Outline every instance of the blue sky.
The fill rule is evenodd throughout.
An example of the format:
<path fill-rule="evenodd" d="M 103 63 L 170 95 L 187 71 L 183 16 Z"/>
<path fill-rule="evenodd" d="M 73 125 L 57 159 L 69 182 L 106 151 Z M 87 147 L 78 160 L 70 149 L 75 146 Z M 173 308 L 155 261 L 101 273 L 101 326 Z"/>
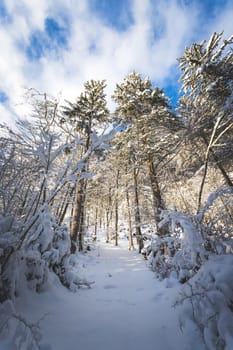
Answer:
<path fill-rule="evenodd" d="M 28 60 L 38 60 L 44 56 L 45 56 L 53 51 L 57 52 L 67 48 L 68 42 L 68 25 L 65 27 L 61 26 L 55 19 L 51 17 L 47 17 L 44 21 L 44 26 L 43 30 L 37 30 L 32 32 L 29 38 L 29 43 L 25 46 L 25 50 Z"/>
<path fill-rule="evenodd" d="M 177 101 L 179 90 L 178 80 L 180 75 L 176 59 L 182 55 L 184 47 L 208 38 L 215 31 L 224 31 L 224 36 L 228 37 L 233 34 L 233 1 L 213 0 L 39 0 L 0 0 L 0 39 L 1 45 L 0 68 L 0 119 L 10 123 L 17 116 L 24 117 L 28 112 L 22 97 L 26 88 L 33 88 L 60 98 L 73 101 L 82 91 L 84 82 L 90 79 L 106 79 L 108 85 L 106 90 L 110 109 L 115 107 L 110 99 L 116 83 L 120 83 L 129 72 L 135 71 L 151 78 L 154 85 L 164 89 L 174 105 Z"/>

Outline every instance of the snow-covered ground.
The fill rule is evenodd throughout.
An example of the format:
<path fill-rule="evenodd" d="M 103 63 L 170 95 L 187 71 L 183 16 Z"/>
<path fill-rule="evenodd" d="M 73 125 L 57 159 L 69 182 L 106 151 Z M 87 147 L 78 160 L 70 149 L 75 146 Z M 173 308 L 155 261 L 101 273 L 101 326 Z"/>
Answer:
<path fill-rule="evenodd" d="M 18 303 L 19 310 L 25 314 L 29 320 L 34 321 L 41 319 L 40 324 L 43 336 L 43 350 L 49 349 L 60 350 L 92 350 L 96 349 L 107 350 L 140 350 L 144 349 L 151 350 L 174 350 L 205 349 L 200 346 L 194 327 L 182 333 L 179 324 L 179 307 L 174 309 L 173 305 L 180 287 L 177 285 L 167 289 L 167 281 L 160 282 L 156 279 L 154 273 L 147 268 L 146 261 L 135 251 L 128 251 L 126 240 L 120 240 L 119 247 L 115 247 L 113 243 L 106 244 L 103 239 L 96 243 L 96 249 L 78 257 L 79 265 L 78 274 L 90 281 L 94 282 L 91 289 L 83 288 L 74 293 L 67 290 L 55 281 L 56 285 L 39 295 L 34 295 L 30 293 L 19 298 Z M 13 349 L 8 346 L 0 343 L 0 349 Z"/>

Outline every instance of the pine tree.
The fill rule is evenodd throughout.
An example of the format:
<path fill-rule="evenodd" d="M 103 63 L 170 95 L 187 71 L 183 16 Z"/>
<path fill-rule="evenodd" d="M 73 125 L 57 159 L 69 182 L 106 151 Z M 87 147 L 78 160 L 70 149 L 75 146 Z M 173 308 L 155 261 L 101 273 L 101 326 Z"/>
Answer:
<path fill-rule="evenodd" d="M 161 210 L 166 207 L 163 201 L 157 173 L 157 169 L 159 165 L 171 152 L 173 135 L 177 127 L 177 123 L 176 119 L 171 111 L 168 100 L 161 89 L 152 87 L 152 84 L 149 78 L 143 80 L 140 74 L 133 72 L 127 76 L 122 84 L 116 86 L 115 92 L 113 98 L 118 104 L 116 111 L 119 123 L 125 126 L 126 130 L 124 131 L 126 142 L 131 143 L 131 158 L 135 164 L 133 165 L 146 163 L 150 180 L 154 206 L 154 215 L 157 225 L 157 229 L 159 233 L 158 223 Z M 134 172 L 137 169 L 134 165 Z"/>
<path fill-rule="evenodd" d="M 73 127 L 73 133 L 78 135 L 81 138 L 83 146 L 82 151 L 84 155 L 87 152 L 91 145 L 91 136 L 93 132 L 96 132 L 103 127 L 108 120 L 109 114 L 106 104 L 104 90 L 106 86 L 105 81 L 98 81 L 92 80 L 86 82 L 84 85 L 84 91 L 80 96 L 75 103 L 69 103 L 64 109 L 62 122 L 68 121 Z M 81 179 L 77 180 L 74 199 L 72 215 L 71 236 L 73 244 L 72 247 L 72 251 L 75 251 L 75 245 L 78 239 L 78 246 L 80 251 L 83 250 L 84 220 L 85 222 L 85 208 L 86 188 L 87 182 L 85 175 L 88 170 L 88 157 L 84 163 L 83 163 Z"/>
<path fill-rule="evenodd" d="M 204 175 L 200 190 L 198 202 L 198 210 L 200 207 L 203 188 L 207 172 L 207 168 L 210 161 L 216 165 L 220 171 L 227 185 L 233 186 L 233 183 L 226 169 L 232 168 L 232 155 L 233 145 L 232 141 L 233 119 L 233 55 L 231 47 L 233 40 L 233 36 L 221 43 L 222 37 L 222 33 L 214 33 L 211 37 L 208 43 L 204 41 L 199 44 L 193 44 L 190 48 L 186 48 L 184 54 L 179 60 L 181 69 L 183 73 L 181 79 L 183 90 L 185 94 L 180 101 L 181 106 L 180 111 L 183 118 L 186 131 L 186 139 L 199 144 L 203 151 Z"/>

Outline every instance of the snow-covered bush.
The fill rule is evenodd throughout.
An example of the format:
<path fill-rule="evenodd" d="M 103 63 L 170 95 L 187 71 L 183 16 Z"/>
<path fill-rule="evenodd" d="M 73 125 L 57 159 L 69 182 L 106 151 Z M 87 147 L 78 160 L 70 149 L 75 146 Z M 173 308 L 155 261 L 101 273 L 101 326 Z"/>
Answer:
<path fill-rule="evenodd" d="M 199 228 L 193 217 L 174 211 L 162 211 L 162 220 L 160 225 L 169 224 L 171 233 L 165 236 L 155 238 L 152 243 L 149 258 L 149 263 L 152 269 L 162 278 L 169 277 L 171 273 L 172 276 L 177 278 L 180 282 L 184 283 L 186 281 L 196 273 L 200 267 L 203 261 L 205 261 L 207 257 L 204 247 L 204 240 L 199 230 Z"/>
<path fill-rule="evenodd" d="M 232 249 L 233 245 L 232 234 L 230 230 L 232 223 L 229 219 L 229 211 L 231 207 L 233 190 L 230 186 L 226 188 L 220 188 L 209 196 L 206 203 L 197 215 L 187 215 L 174 211 L 163 211 L 161 225 L 168 224 L 170 232 L 165 236 L 155 238 L 148 250 L 149 254 L 149 262 L 152 268 L 160 278 L 176 278 L 183 283 L 182 291 L 176 305 L 183 304 L 185 312 L 182 311 L 181 322 L 181 327 L 189 327 L 189 323 L 195 323 L 202 337 L 207 349 L 226 350 L 232 349 L 233 343 L 233 283 L 232 272 L 233 260 Z M 211 227 L 207 218 L 211 215 L 214 210 L 216 213 L 216 219 Z M 225 210 L 217 212 L 217 208 L 223 202 L 228 203 L 227 209 L 224 205 Z"/>
<path fill-rule="evenodd" d="M 7 298 L 13 299 L 26 287 L 39 291 L 45 287 L 48 280 L 49 271 L 52 270 L 58 273 L 59 278 L 63 279 L 63 264 L 67 269 L 67 264 L 64 264 L 65 259 L 70 253 L 70 239 L 69 234 L 65 226 L 60 226 L 56 225 L 48 207 L 46 205 L 34 220 L 34 224 L 30 223 L 31 227 L 23 229 L 22 223 L 18 222 L 16 231 L 1 231 L 0 238 L 0 244 L 1 248 L 0 253 L 1 270 L 0 288 L 3 294 L 1 297 L 3 300 Z M 0 221 L 0 227 L 2 228 L 1 221 L 5 225 L 6 220 L 5 218 Z"/>
<path fill-rule="evenodd" d="M 201 333 L 205 344 L 208 350 L 218 349 L 219 350 L 231 350 L 233 345 L 233 280 L 232 275 L 233 255 L 221 255 L 217 256 L 211 256 L 207 262 L 201 267 L 197 274 L 184 285 L 177 304 L 184 304 L 186 312 L 181 316 L 181 326 L 184 328 L 189 321 L 194 322 Z"/>
<path fill-rule="evenodd" d="M 229 187 L 221 187 L 214 192 L 210 194 L 208 198 L 206 203 L 196 216 L 196 220 L 203 223 L 202 225 L 206 234 L 206 248 L 215 254 L 233 253 L 233 222 L 232 218 L 233 204 L 233 187 Z"/>
<path fill-rule="evenodd" d="M 33 223 L 29 222 L 29 227 L 23 230 L 23 226 L 20 223 L 16 224 L 17 231 L 13 232 L 9 231 L 5 232 L 1 231 L 0 238 L 0 259 L 1 265 L 0 292 L 0 302 L 9 299 L 14 300 L 18 295 L 23 294 L 25 287 L 40 292 L 49 286 L 51 272 L 56 274 L 60 280 L 62 284 L 73 291 L 77 290 L 81 286 L 85 286 L 89 288 L 91 283 L 78 277 L 75 260 L 70 253 L 71 241 L 66 225 L 57 225 L 49 207 L 45 205 L 34 219 Z M 6 228 L 6 218 L 1 220 Z M 0 228 L 3 227 L 0 219 Z"/>
<path fill-rule="evenodd" d="M 197 273 L 203 263 L 208 260 L 210 255 L 216 254 L 233 253 L 233 241 L 230 232 L 230 228 L 233 221 L 229 222 L 229 212 L 226 216 L 226 211 L 222 210 L 217 216 L 216 220 L 212 226 L 206 219 L 207 214 L 210 215 L 215 205 L 217 200 L 221 199 L 221 201 L 226 200 L 228 204 L 232 202 L 232 187 L 226 188 L 220 188 L 209 196 L 206 203 L 197 215 L 189 215 L 174 211 L 163 211 L 161 215 L 161 220 L 160 225 L 167 225 L 169 229 L 168 235 L 154 238 L 148 249 L 149 264 L 153 270 L 157 273 L 160 278 L 165 278 L 171 275 L 176 278 L 182 283 L 186 282 Z M 226 207 L 229 211 L 230 206 Z"/>
<path fill-rule="evenodd" d="M 1 304 L 0 305 L 0 331 L 1 337 L 5 338 L 7 343 L 8 348 L 12 349 L 23 350 L 51 350 L 51 346 L 47 344 L 42 344 L 42 335 L 40 329 L 40 325 L 41 319 L 34 323 L 30 323 L 24 316 L 16 312 L 15 307 L 12 301 L 8 300 Z"/>

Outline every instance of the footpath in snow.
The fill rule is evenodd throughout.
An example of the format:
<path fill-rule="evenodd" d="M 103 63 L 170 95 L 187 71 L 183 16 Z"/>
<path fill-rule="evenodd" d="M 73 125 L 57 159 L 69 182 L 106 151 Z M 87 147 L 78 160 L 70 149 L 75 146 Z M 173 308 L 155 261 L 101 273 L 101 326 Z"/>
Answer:
<path fill-rule="evenodd" d="M 40 322 L 45 343 L 50 344 L 52 349 L 59 350 L 140 350 L 144 349 L 151 350 L 184 350 L 195 349 L 189 337 L 181 332 L 179 325 L 178 308 L 173 307 L 178 288 L 166 288 L 165 282 L 159 282 L 152 271 L 147 267 L 146 262 L 136 251 L 128 251 L 126 241 L 119 241 L 119 247 L 115 247 L 112 243 L 97 242 L 95 249 L 80 258 L 80 267 L 79 271 L 87 280 L 95 282 L 90 289 L 81 288 L 76 294 L 68 291 L 62 287 L 55 288 L 35 298 L 27 298 L 21 306 L 21 310 L 33 319 L 38 319 L 45 314 L 45 318 Z M 45 346 L 46 350 L 51 348 Z"/>

